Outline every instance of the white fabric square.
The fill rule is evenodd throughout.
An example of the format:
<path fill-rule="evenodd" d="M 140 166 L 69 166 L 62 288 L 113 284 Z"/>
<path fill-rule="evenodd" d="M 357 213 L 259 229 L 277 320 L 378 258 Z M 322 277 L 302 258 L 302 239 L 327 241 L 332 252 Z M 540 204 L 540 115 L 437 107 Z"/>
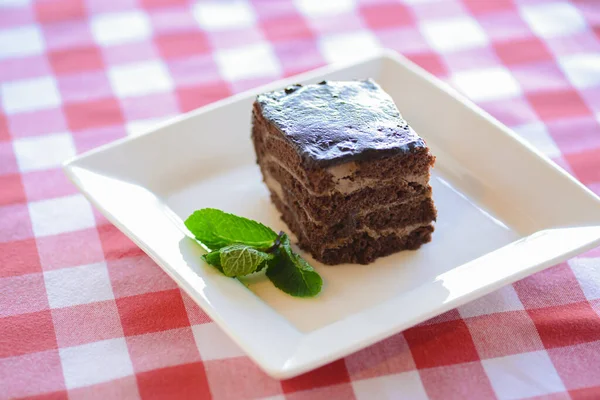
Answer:
<path fill-rule="evenodd" d="M 560 156 L 561 152 L 549 133 L 544 123 L 538 122 L 518 126 L 514 128 L 515 132 L 547 156 L 552 158 Z"/>
<path fill-rule="evenodd" d="M 488 38 L 481 26 L 474 19 L 467 17 L 456 17 L 458 18 L 432 20 L 423 22 L 420 26 L 422 34 L 431 46 L 436 49 L 443 52 L 447 52 L 470 49 L 484 46 L 488 44 Z"/>
<path fill-rule="evenodd" d="M 580 54 L 575 54 L 559 58 L 559 63 L 568 78 L 573 85 L 579 88 L 586 88 L 600 85 L 600 54 L 594 53 L 584 53 Z"/>
<path fill-rule="evenodd" d="M 464 318 L 487 315 L 494 313 L 510 311 L 524 310 L 524 307 L 512 285 L 509 285 L 478 299 L 464 305 L 458 308 L 460 315 Z"/>
<path fill-rule="evenodd" d="M 281 73 L 281 68 L 278 60 L 274 54 L 270 45 L 266 43 L 260 43 L 239 48 L 218 50 L 215 54 L 215 58 L 219 67 L 220 71 L 225 78 L 232 81 L 237 80 L 264 77 L 278 77 Z"/>
<path fill-rule="evenodd" d="M 61 106 L 61 98 L 55 80 L 51 77 L 41 77 L 30 79 L 0 83 L 0 95 L 4 110 L 7 114 L 31 111 Z"/>
<path fill-rule="evenodd" d="M 548 38 L 568 35 L 583 31 L 588 28 L 586 22 L 575 6 L 565 2 L 549 2 L 520 7 L 522 17 L 537 35 Z"/>
<path fill-rule="evenodd" d="M 127 347 L 126 342 L 124 338 L 115 338 L 72 347 L 60 348 L 59 353 L 65 379 L 66 387 L 69 389 L 91 385 L 133 375 L 134 371 Z"/>
<path fill-rule="evenodd" d="M 338 15 L 338 14 L 351 12 L 355 6 L 355 0 L 350 0 L 294 0 L 297 9 L 306 15 L 310 17 L 328 15 Z"/>
<path fill-rule="evenodd" d="M 321 52 L 325 59 L 330 63 L 343 63 L 352 61 L 372 55 L 377 53 L 380 45 L 377 39 L 371 32 L 365 31 L 360 31 L 351 33 L 330 35 L 322 37 L 319 42 Z"/>
<path fill-rule="evenodd" d="M 512 399 L 539 396 L 566 391 L 564 385 L 546 351 L 537 351 L 502 357 L 482 360 L 481 362 L 490 380 L 492 386 L 499 399 Z M 522 371 L 527 371 L 526 375 Z"/>
<path fill-rule="evenodd" d="M 459 72 L 453 75 L 452 80 L 458 89 L 473 101 L 486 101 L 504 99 L 515 97 L 520 95 L 522 91 L 519 84 L 509 71 L 505 68 L 501 67 L 494 67 L 486 69 L 476 69 Z"/>
<path fill-rule="evenodd" d="M 600 258 L 577 258 L 569 261 L 570 266 L 580 285 L 585 295 L 588 300 L 595 300 L 600 299 L 600 268 L 597 267 L 600 265 Z"/>
<path fill-rule="evenodd" d="M 353 381 L 352 384 L 357 400 L 390 399 L 396 399 L 427 400 L 428 398 L 419 375 L 418 371 L 412 371 L 391 375 L 362 380 Z"/>
<path fill-rule="evenodd" d="M 146 62 L 135 63 L 116 66 L 110 68 L 108 73 L 111 85 L 116 94 L 121 97 L 136 96 L 140 96 L 155 93 L 170 91 L 173 87 L 173 83 L 170 75 L 164 64 L 158 61 L 148 61 Z"/>
<path fill-rule="evenodd" d="M 215 31 L 224 29 L 252 27 L 255 23 L 256 18 L 252 9 L 248 3 L 244 1 L 214 1 L 210 2 L 198 2 L 193 7 L 193 14 L 200 27 L 207 30 Z"/>
<path fill-rule="evenodd" d="M 110 13 L 100 14 L 93 17 L 91 23 L 92 32 L 96 41 L 101 45 L 108 46 L 121 44 L 143 40 L 151 37 L 151 26 L 145 13 L 138 11 L 127 11 L 129 12 Z"/>
<path fill-rule="evenodd" d="M 0 30 L 0 60 L 9 58 L 30 56 L 43 53 L 45 46 L 42 34 L 37 26 L 23 26 L 17 28 Z"/>
<path fill-rule="evenodd" d="M 213 360 L 230 358 L 244 356 L 243 351 L 214 323 L 206 323 L 192 326 L 192 330 L 197 347 L 201 356 L 202 360 Z"/>
<path fill-rule="evenodd" d="M 67 133 L 57 133 L 36 137 L 27 137 L 13 140 L 13 146 L 17 162 L 21 171 L 26 172 L 59 167 L 65 160 L 76 155 L 76 149 L 71 135 Z"/>
<path fill-rule="evenodd" d="M 105 262 L 80 266 L 65 268 L 43 272 L 50 308 L 58 308 L 114 299 L 114 296 L 107 268 Z"/>
<path fill-rule="evenodd" d="M 88 201 L 80 194 L 55 198 L 38 201 L 30 202 L 28 206 L 34 234 L 38 237 L 52 235 L 80 230 L 95 227 L 95 221 L 92 209 Z"/>

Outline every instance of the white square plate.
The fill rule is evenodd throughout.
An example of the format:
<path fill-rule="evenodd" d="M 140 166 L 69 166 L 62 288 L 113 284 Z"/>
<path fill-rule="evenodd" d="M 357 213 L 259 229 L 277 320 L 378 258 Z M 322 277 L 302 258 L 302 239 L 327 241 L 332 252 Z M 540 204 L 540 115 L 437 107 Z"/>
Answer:
<path fill-rule="evenodd" d="M 377 56 L 346 67 L 328 67 L 244 93 L 182 116 L 142 136 L 122 140 L 90 152 L 67 163 L 65 169 L 70 178 L 97 208 L 154 259 L 256 363 L 274 378 L 287 378 L 309 371 L 540 270 L 567 259 L 600 243 L 600 199 L 506 128 L 456 92 L 406 60 L 392 53 L 384 52 Z M 326 281 L 321 294 L 313 299 L 296 299 L 277 290 L 264 276 L 243 282 L 225 277 L 201 260 L 202 248 L 186 235 L 182 222 L 194 209 L 213 207 L 261 221 L 276 230 L 290 231 L 281 221 L 261 180 L 250 138 L 251 105 L 257 93 L 296 83 L 351 79 L 373 77 L 393 97 L 401 113 L 430 146 L 437 159 L 432 185 L 439 214 L 432 242 L 417 251 L 403 252 L 378 260 L 370 265 L 324 266 L 307 257 Z"/>

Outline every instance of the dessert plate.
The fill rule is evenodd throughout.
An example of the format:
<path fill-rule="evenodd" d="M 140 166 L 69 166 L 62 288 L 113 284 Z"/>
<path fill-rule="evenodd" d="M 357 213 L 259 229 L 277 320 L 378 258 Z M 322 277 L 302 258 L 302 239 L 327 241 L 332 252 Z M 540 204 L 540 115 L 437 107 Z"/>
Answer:
<path fill-rule="evenodd" d="M 600 199 L 516 135 L 445 84 L 394 53 L 385 52 L 352 65 L 326 67 L 228 98 L 177 118 L 144 135 L 111 143 L 65 163 L 66 174 L 102 213 L 158 263 L 261 368 L 274 378 L 289 378 L 342 357 L 446 311 L 600 244 Z M 393 98 L 404 117 L 427 142 L 438 160 L 431 180 L 439 213 L 433 240 L 417 251 L 404 252 L 382 258 L 370 265 L 323 266 L 305 255 L 325 280 L 322 293 L 314 299 L 297 299 L 280 292 L 262 275 L 243 281 L 227 278 L 201 260 L 202 248 L 189 237 L 182 222 L 194 209 L 213 207 L 264 222 L 275 230 L 289 231 L 278 215 L 261 180 L 250 138 L 251 105 L 256 94 L 291 84 L 373 77 Z"/>

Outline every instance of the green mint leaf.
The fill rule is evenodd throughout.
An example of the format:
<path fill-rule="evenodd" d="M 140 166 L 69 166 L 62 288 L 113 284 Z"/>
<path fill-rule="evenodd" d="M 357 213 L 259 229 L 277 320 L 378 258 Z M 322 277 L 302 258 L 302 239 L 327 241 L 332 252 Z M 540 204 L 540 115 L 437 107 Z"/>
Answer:
<path fill-rule="evenodd" d="M 270 262 L 266 274 L 276 287 L 285 292 L 293 296 L 300 297 L 312 297 L 316 295 L 320 292 L 322 285 L 322 279 L 318 273 L 303 259 L 297 254 L 293 252 L 288 238 L 285 234 L 282 238 L 280 247 L 277 252 L 277 256 L 273 262 Z"/>
<path fill-rule="evenodd" d="M 205 254 L 201 256 L 202 258 L 206 263 L 215 267 L 220 271 L 223 272 L 223 270 L 221 264 L 220 250 L 216 250 Z"/>
<path fill-rule="evenodd" d="M 185 225 L 196 238 L 199 241 L 212 250 L 216 250 L 234 244 L 243 244 L 260 249 L 266 249 L 270 247 L 277 238 L 277 234 L 273 230 L 258 222 L 221 211 L 221 210 L 210 208 L 206 208 L 196 211 L 186 219 Z"/>
<path fill-rule="evenodd" d="M 223 272 L 226 276 L 233 277 L 248 275 L 256 271 L 259 266 L 274 257 L 272 254 L 266 253 L 246 245 L 234 244 L 220 249 L 220 261 Z"/>

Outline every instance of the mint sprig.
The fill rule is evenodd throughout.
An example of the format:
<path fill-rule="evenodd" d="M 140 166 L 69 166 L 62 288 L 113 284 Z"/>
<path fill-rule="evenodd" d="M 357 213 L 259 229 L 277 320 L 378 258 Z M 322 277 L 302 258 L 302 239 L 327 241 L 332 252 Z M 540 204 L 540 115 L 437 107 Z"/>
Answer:
<path fill-rule="evenodd" d="M 238 277 L 248 275 L 266 269 L 266 275 L 277 288 L 293 296 L 302 297 L 311 297 L 316 295 L 320 292 L 322 285 L 322 280 L 318 273 L 303 259 L 293 251 L 288 236 L 281 231 L 278 236 L 273 230 L 258 222 L 231 214 L 216 209 L 208 208 L 195 211 L 185 222 L 186 226 L 199 242 L 203 244 L 212 251 L 202 256 L 203 260 L 215 267 L 225 275 L 231 277 Z"/>

